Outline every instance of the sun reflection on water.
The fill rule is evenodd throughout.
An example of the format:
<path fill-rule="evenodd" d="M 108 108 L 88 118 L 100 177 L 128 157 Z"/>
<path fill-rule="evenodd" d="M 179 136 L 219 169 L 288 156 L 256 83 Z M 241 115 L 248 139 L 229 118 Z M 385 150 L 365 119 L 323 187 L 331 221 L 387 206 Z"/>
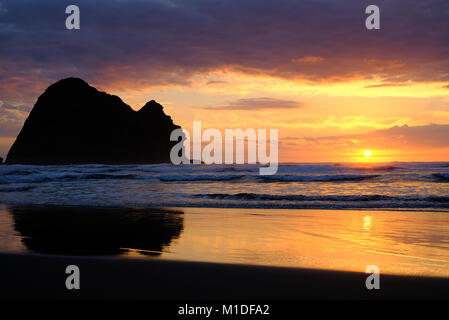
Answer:
<path fill-rule="evenodd" d="M 363 217 L 363 231 L 367 232 L 371 231 L 372 223 L 372 216 L 371 216 L 368 215 Z"/>

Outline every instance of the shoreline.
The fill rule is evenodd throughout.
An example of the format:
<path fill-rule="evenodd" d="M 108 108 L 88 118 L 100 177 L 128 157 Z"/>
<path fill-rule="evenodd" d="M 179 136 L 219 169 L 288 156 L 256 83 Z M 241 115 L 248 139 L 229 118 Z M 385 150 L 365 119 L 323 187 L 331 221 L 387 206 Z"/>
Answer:
<path fill-rule="evenodd" d="M 163 209 L 178 210 L 187 209 L 191 210 L 198 209 L 202 210 L 205 209 L 240 210 L 269 210 L 292 211 L 347 211 L 364 211 L 387 212 L 391 211 L 396 212 L 406 212 L 449 213 L 449 208 L 398 208 L 378 207 L 374 208 L 368 207 L 363 208 L 344 207 L 340 208 L 324 207 L 284 207 L 250 206 L 245 207 L 241 206 L 216 206 L 210 205 L 200 206 L 197 204 L 170 205 L 160 204 L 149 205 L 147 204 L 143 205 L 136 204 L 132 205 L 128 204 L 120 205 L 115 204 L 111 205 L 101 204 L 103 205 L 83 204 L 39 204 L 17 203 L 0 202 L 0 206 L 31 207 L 70 208 L 85 208 L 108 209 L 123 209 L 127 208 L 146 209 Z"/>
<path fill-rule="evenodd" d="M 5 300 L 28 299 L 153 299 L 157 300 L 196 299 L 212 300 L 217 299 L 255 299 L 278 300 L 313 299 L 447 299 L 449 295 L 449 278 L 380 275 L 380 290 L 366 290 L 365 281 L 368 274 L 342 271 L 330 271 L 296 268 L 179 261 L 126 259 L 99 257 L 62 256 L 33 254 L 16 254 L 0 253 L 0 273 L 3 279 L 0 288 L 0 299 Z M 80 270 L 80 290 L 66 290 L 65 285 L 66 276 L 65 268 L 69 265 L 77 265 Z"/>

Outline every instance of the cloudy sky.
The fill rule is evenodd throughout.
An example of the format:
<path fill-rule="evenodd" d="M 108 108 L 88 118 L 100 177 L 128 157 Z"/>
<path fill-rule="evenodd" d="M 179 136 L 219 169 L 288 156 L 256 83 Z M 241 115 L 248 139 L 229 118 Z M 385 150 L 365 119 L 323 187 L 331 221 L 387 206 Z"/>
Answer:
<path fill-rule="evenodd" d="M 189 130 L 193 120 L 202 120 L 203 127 L 228 128 L 279 128 L 281 161 L 362 161 L 364 150 L 371 150 L 375 161 L 402 160 L 406 161 L 449 160 L 449 0 L 134 0 L 66 1 L 54 0 L 0 0 L 0 156 L 4 157 L 38 96 L 53 82 L 71 76 L 82 78 L 97 88 L 119 96 L 136 110 L 153 98 L 163 104 L 166 112 L 179 124 Z M 366 30 L 365 25 L 365 8 L 370 4 L 379 5 L 381 12 L 381 30 Z M 65 7 L 71 4 L 79 5 L 81 13 L 81 30 L 65 29 Z"/>

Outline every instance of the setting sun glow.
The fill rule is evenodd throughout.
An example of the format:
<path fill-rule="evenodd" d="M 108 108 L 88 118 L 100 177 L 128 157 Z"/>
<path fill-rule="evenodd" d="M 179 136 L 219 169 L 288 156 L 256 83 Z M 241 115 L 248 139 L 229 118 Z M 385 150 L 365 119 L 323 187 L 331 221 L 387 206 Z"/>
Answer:
<path fill-rule="evenodd" d="M 364 150 L 364 155 L 365 157 L 369 157 L 372 156 L 372 152 L 370 150 L 366 150 L 365 152 Z"/>

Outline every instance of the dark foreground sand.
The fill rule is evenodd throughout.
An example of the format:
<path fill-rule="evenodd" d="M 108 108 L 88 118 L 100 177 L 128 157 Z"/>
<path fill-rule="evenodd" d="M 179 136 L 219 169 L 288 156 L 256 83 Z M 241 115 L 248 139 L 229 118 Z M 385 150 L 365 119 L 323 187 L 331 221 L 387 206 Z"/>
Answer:
<path fill-rule="evenodd" d="M 366 273 L 341 272 L 273 267 L 186 262 L 159 260 L 145 260 L 74 257 L 23 254 L 0 254 L 0 299 L 164 299 L 330 299 L 395 299 L 422 298 L 445 299 L 449 298 L 449 279 L 381 275 L 381 289 L 368 291 L 365 287 Z M 81 273 L 81 290 L 67 290 L 65 286 L 65 267 L 72 264 L 77 265 Z"/>

